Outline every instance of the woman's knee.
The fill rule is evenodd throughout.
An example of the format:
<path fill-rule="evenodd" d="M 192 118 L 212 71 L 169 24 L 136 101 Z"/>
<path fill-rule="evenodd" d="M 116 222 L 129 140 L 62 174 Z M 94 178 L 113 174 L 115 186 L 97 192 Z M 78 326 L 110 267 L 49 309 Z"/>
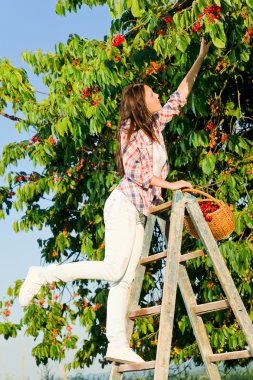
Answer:
<path fill-rule="evenodd" d="M 129 261 L 128 257 L 120 258 L 119 256 L 118 260 L 113 260 L 109 257 L 104 260 L 105 267 L 108 274 L 110 278 L 110 281 L 115 282 L 116 282 L 120 281 L 123 276 L 125 275 L 128 265 Z"/>
<path fill-rule="evenodd" d="M 121 266 L 117 265 L 106 264 L 106 268 L 108 275 L 109 282 L 110 281 L 114 283 L 118 283 L 121 280 L 125 273 L 125 268 Z"/>
<path fill-rule="evenodd" d="M 132 282 L 133 281 L 129 282 L 124 280 L 118 280 L 120 281 L 112 282 L 110 288 L 115 290 L 118 289 L 124 289 L 128 290 Z"/>

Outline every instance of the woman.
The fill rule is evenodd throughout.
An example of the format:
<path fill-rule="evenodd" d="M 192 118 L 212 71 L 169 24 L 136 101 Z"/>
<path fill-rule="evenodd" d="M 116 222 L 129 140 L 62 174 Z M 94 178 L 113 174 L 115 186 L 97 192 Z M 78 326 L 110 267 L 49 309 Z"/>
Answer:
<path fill-rule="evenodd" d="M 149 208 L 155 201 L 161 197 L 161 188 L 169 189 L 173 191 L 187 187 L 192 187 L 189 182 L 182 180 L 174 182 L 169 182 L 165 180 L 168 173 L 168 160 L 163 138 L 162 131 L 167 123 L 174 116 L 179 114 L 179 108 L 184 105 L 193 85 L 205 56 L 211 43 L 207 44 L 202 40 L 199 54 L 192 67 L 179 86 L 177 91 L 173 93 L 167 103 L 162 107 L 157 94 L 153 92 L 151 88 L 142 83 L 130 85 L 124 89 L 120 111 L 120 117 L 117 138 L 118 145 L 117 152 L 117 161 L 119 169 L 123 177 L 119 184 L 106 201 L 104 209 L 105 235 L 105 256 L 104 261 L 84 261 L 44 267 L 31 267 L 20 290 L 19 298 L 21 306 L 27 306 L 43 284 L 55 282 L 60 280 L 66 282 L 81 279 L 87 279 L 106 280 L 111 282 L 107 305 L 107 315 L 106 334 L 109 341 L 106 358 L 111 361 L 131 363 L 144 361 L 129 346 L 126 330 L 127 300 L 128 289 L 132 282 L 142 249 L 145 216 L 149 216 Z"/>

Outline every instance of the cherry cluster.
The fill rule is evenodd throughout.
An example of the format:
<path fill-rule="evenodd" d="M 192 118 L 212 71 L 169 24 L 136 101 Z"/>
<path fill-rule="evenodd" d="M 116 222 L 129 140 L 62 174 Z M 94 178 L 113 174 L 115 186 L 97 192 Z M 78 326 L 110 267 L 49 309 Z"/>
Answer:
<path fill-rule="evenodd" d="M 212 215 L 209 215 L 219 209 L 219 206 L 210 201 L 200 201 L 198 202 L 203 215 L 206 221 L 212 221 L 213 218 Z"/>
<path fill-rule="evenodd" d="M 228 135 L 223 133 L 221 138 L 221 142 L 225 142 L 223 141 L 229 142 L 230 141 L 228 136 L 226 136 Z"/>
<path fill-rule="evenodd" d="M 211 96 L 208 102 L 209 106 L 210 104 L 212 114 L 216 114 L 218 111 L 220 107 L 219 106 L 219 99 L 216 99 L 212 96 Z"/>
<path fill-rule="evenodd" d="M 198 15 L 198 19 L 193 26 L 192 29 L 193 32 L 198 32 L 201 28 L 201 20 L 203 16 L 206 16 L 210 23 L 214 23 L 217 21 L 215 20 L 220 20 L 221 17 L 219 13 L 221 13 L 222 10 L 220 6 L 219 8 L 215 2 L 214 4 L 204 9 L 204 13 L 203 15 L 201 14 Z"/>
<path fill-rule="evenodd" d="M 91 85 L 90 87 L 85 87 L 87 88 L 82 89 L 82 93 L 81 98 L 82 100 L 86 100 L 90 97 L 93 101 L 92 103 L 94 106 L 98 106 L 100 101 L 101 101 L 101 98 L 97 96 L 98 88 L 98 86 L 96 86 L 92 89 Z"/>
<path fill-rule="evenodd" d="M 151 61 L 150 64 L 151 65 L 147 68 L 142 76 L 144 79 L 147 76 L 149 76 L 157 73 L 160 72 L 164 71 L 167 67 L 166 65 L 158 65 L 160 64 L 154 61 Z"/>
<path fill-rule="evenodd" d="M 242 43 L 246 44 L 250 44 L 253 34 L 253 30 L 252 28 L 248 28 L 245 34 L 243 40 L 242 38 Z"/>
<path fill-rule="evenodd" d="M 227 60 L 222 59 L 224 60 L 220 60 L 218 63 L 218 65 L 217 65 L 215 70 L 219 72 L 220 70 L 221 72 L 221 73 L 225 70 L 228 65 L 229 64 L 225 61 Z"/>
<path fill-rule="evenodd" d="M 222 10 L 221 11 L 221 7 L 217 6 L 218 5 L 214 3 L 212 6 L 208 6 L 208 7 L 204 9 L 204 13 L 208 18 L 211 22 L 211 23 L 215 23 L 215 21 L 220 19 L 220 14 Z"/>
<path fill-rule="evenodd" d="M 117 35 L 113 37 L 112 43 L 111 45 L 116 47 L 118 46 L 125 41 L 125 38 L 119 34 L 117 34 Z"/>
<path fill-rule="evenodd" d="M 28 176 L 17 176 L 16 179 L 17 182 L 23 182 L 21 181 L 25 182 L 30 180 L 30 177 Z"/>
<path fill-rule="evenodd" d="M 56 140 L 52 137 L 51 138 L 50 137 L 48 141 L 50 142 L 51 146 L 52 145 L 56 144 Z"/>
<path fill-rule="evenodd" d="M 36 144 L 38 142 L 44 142 L 44 139 L 41 138 L 35 135 L 36 136 L 33 136 L 29 142 L 29 144 L 30 146 Z M 51 145 L 55 145 L 56 143 L 56 142 L 55 138 L 51 137 L 47 140 L 49 141 Z"/>
<path fill-rule="evenodd" d="M 214 129 L 215 127 L 216 129 L 216 125 L 213 123 L 212 122 L 208 123 L 208 124 L 205 129 L 207 130 L 205 131 L 210 131 Z"/>
<path fill-rule="evenodd" d="M 193 33 L 194 32 L 198 32 L 201 28 L 201 23 L 200 19 L 202 18 L 202 15 L 198 15 L 198 21 L 196 21 L 192 28 Z"/>
<path fill-rule="evenodd" d="M 155 32 L 157 35 L 162 35 L 162 36 L 166 35 L 167 31 L 166 33 L 166 30 L 161 29 Z"/>
<path fill-rule="evenodd" d="M 209 146 L 211 149 L 215 147 L 216 146 L 216 142 L 218 138 L 217 137 L 217 127 L 214 123 L 210 122 L 209 122 L 205 128 L 206 131 L 209 132 Z"/>
<path fill-rule="evenodd" d="M 91 91 L 92 89 L 91 87 L 87 87 L 82 90 L 82 94 L 81 99 L 84 100 L 91 95 Z"/>
<path fill-rule="evenodd" d="M 168 23 L 170 26 L 173 22 L 173 21 L 172 17 L 168 16 L 164 16 L 166 17 L 163 17 L 163 19 L 167 25 Z"/>
<path fill-rule="evenodd" d="M 12 306 L 12 302 L 8 301 L 6 301 L 4 305 L 5 307 L 5 308 L 2 313 L 3 313 L 4 317 L 9 317 L 11 313 L 10 309 Z"/>

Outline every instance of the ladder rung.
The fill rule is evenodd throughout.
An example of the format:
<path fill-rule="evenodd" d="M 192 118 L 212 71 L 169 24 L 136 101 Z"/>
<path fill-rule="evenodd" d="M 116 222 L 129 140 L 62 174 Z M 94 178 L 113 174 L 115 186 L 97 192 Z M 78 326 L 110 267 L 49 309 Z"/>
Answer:
<path fill-rule="evenodd" d="M 211 312 L 216 311 L 222 310 L 227 308 L 231 306 L 230 305 L 227 299 L 223 300 L 221 300 L 213 302 L 205 303 L 206 304 L 195 305 L 191 307 L 192 311 L 197 315 L 199 315 Z"/>
<path fill-rule="evenodd" d="M 143 258 L 140 259 L 139 263 L 142 265 L 146 265 L 150 263 L 154 262 L 167 257 L 167 251 L 164 251 L 157 254 L 153 254 L 153 255 Z M 179 261 L 182 262 L 199 257 L 206 255 L 204 254 L 206 253 L 202 250 L 199 250 L 195 251 L 181 255 Z"/>
<path fill-rule="evenodd" d="M 129 312 L 128 316 L 130 319 L 134 319 L 140 317 L 145 317 L 160 314 L 161 309 L 161 305 L 157 305 L 157 306 L 150 307 L 138 309 L 133 311 Z"/>
<path fill-rule="evenodd" d="M 172 202 L 170 201 L 166 202 L 165 202 L 160 205 L 156 206 L 151 206 L 150 210 L 150 214 L 154 214 L 153 215 L 164 212 L 165 211 L 166 211 L 171 208 Z"/>
<path fill-rule="evenodd" d="M 140 259 L 139 263 L 142 265 L 146 265 L 150 263 L 154 262 L 167 257 L 167 251 L 164 251 L 157 254 L 154 254 L 150 256 L 143 258 Z"/>
<path fill-rule="evenodd" d="M 181 255 L 180 258 L 180 260 L 178 261 L 182 262 L 192 259 L 203 256 L 206 256 L 205 252 L 202 250 L 199 250 L 191 252 Z"/>
<path fill-rule="evenodd" d="M 153 369 L 155 368 L 155 361 L 150 361 L 146 362 L 129 364 L 123 364 L 118 366 L 118 372 L 122 373 L 124 372 L 137 371 Z"/>
<path fill-rule="evenodd" d="M 248 358 L 253 356 L 249 350 L 240 350 L 242 351 L 224 352 L 226 353 L 214 354 L 208 355 L 208 358 L 210 362 L 222 361 L 229 360 L 239 359 L 244 358 Z"/>

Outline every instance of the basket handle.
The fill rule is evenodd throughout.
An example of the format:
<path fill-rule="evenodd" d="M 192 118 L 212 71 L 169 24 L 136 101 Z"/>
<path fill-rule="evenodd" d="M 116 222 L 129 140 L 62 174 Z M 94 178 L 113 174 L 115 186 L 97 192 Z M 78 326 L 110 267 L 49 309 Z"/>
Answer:
<path fill-rule="evenodd" d="M 220 207 L 222 207 L 223 206 L 221 202 L 215 199 L 215 198 L 208 194 L 200 190 L 188 188 L 180 190 L 183 192 L 187 192 L 192 193 L 203 195 L 207 198 L 208 198 L 218 205 Z"/>

